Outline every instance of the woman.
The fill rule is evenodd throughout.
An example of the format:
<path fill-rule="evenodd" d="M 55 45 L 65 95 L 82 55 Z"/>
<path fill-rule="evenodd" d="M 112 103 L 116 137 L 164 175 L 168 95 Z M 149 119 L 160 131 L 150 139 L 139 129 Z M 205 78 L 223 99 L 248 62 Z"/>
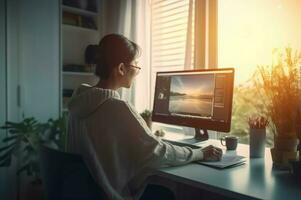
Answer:
<path fill-rule="evenodd" d="M 82 85 L 75 91 L 69 105 L 70 116 L 69 118 L 68 133 L 69 137 L 68 144 L 68 148 L 70 152 L 82 155 L 89 169 L 97 182 L 104 190 L 107 196 L 111 199 L 125 199 L 138 198 L 143 190 L 145 181 L 148 175 L 150 175 L 154 169 L 169 165 L 182 165 L 194 161 L 203 159 L 208 160 L 217 160 L 221 158 L 222 152 L 220 149 L 210 146 L 203 149 L 192 149 L 188 147 L 180 147 L 166 143 L 154 137 L 151 131 L 134 108 L 126 102 L 122 100 L 116 90 L 122 87 L 130 88 L 134 78 L 139 73 L 140 67 L 137 66 L 136 59 L 139 54 L 139 47 L 133 42 L 121 35 L 111 34 L 104 37 L 100 42 L 95 53 L 97 66 L 96 69 L 96 74 L 99 78 L 99 82 L 94 86 Z"/>

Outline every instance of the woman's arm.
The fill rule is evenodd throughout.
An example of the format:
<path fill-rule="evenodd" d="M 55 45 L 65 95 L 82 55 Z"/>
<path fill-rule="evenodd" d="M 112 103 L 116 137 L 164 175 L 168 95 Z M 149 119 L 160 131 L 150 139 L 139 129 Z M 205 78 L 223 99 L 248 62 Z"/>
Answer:
<path fill-rule="evenodd" d="M 127 133 L 131 143 L 134 145 L 134 150 L 136 155 L 137 161 L 141 162 L 142 165 L 146 165 L 152 168 L 157 168 L 162 167 L 168 165 L 181 165 L 186 164 L 190 162 L 203 159 L 203 152 L 199 149 L 193 149 L 189 147 L 182 147 L 170 144 L 162 141 L 158 139 L 153 135 L 143 119 L 135 109 L 127 103 L 123 101 L 118 100 L 114 100 L 114 109 L 120 113 L 117 118 L 118 123 L 125 128 L 125 132 Z"/>

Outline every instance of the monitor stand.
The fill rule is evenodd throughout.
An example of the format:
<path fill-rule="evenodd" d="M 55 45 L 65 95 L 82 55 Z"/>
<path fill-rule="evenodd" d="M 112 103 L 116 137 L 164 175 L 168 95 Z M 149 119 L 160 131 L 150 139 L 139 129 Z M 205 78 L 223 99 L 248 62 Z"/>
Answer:
<path fill-rule="evenodd" d="M 205 129 L 195 128 L 195 134 L 194 138 L 199 141 L 199 142 L 204 141 L 209 139 L 209 137 L 207 129 Z"/>
<path fill-rule="evenodd" d="M 191 145 L 205 141 L 209 139 L 209 137 L 207 129 L 195 128 L 195 136 L 192 138 L 180 140 L 179 142 L 186 144 L 193 144 Z"/>

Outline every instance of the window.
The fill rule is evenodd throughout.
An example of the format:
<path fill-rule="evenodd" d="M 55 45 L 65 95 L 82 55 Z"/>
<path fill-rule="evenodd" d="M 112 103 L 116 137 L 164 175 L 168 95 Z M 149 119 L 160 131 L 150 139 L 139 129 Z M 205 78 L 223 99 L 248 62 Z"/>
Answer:
<path fill-rule="evenodd" d="M 153 97 L 155 81 L 156 72 L 163 71 L 182 70 L 186 64 L 186 68 L 192 68 L 193 64 L 193 51 L 188 51 L 188 48 L 193 49 L 194 42 L 194 0 L 153 0 L 151 4 L 151 96 L 151 103 Z"/>
<path fill-rule="evenodd" d="M 224 1 L 220 0 L 218 4 L 218 60 L 219 66 L 226 67 L 236 67 L 236 85 L 244 84 L 249 78 L 259 64 L 271 64 L 272 58 L 272 52 L 273 48 L 283 48 L 290 46 L 294 49 L 301 49 L 301 41 L 300 36 L 301 32 L 301 28 L 298 21 L 301 17 L 300 9 L 301 3 L 299 0 L 246 0 L 230 0 Z"/>
<path fill-rule="evenodd" d="M 217 9 L 216 11 L 217 0 L 152 0 L 150 5 L 151 15 L 151 30 L 150 47 L 151 51 L 150 62 L 150 102 L 153 102 L 153 98 L 155 82 L 155 76 L 158 71 L 168 71 L 212 67 L 217 67 L 216 58 L 216 46 L 217 42 L 216 33 L 216 19 Z M 185 128 L 184 132 L 188 134 L 193 134 L 195 130 Z M 163 125 L 165 127 L 174 129 L 176 127 L 174 126 Z M 182 133 L 182 127 L 179 127 Z"/>
<path fill-rule="evenodd" d="M 301 28 L 298 21 L 301 16 L 300 10 L 301 2 L 298 0 L 249 0 L 233 0 L 221 1 L 218 2 L 218 62 L 220 67 L 235 67 L 236 71 L 235 80 L 235 89 L 233 101 L 232 122 L 231 132 L 240 136 L 242 142 L 248 143 L 248 131 L 247 118 L 255 111 L 250 102 L 254 101 L 257 102 L 254 96 L 256 92 L 252 86 L 251 76 L 258 65 L 269 65 L 272 61 L 272 52 L 274 48 L 284 48 L 289 46 L 296 50 L 301 50 L 301 41 L 300 36 L 301 32 Z M 272 138 L 267 142 L 270 146 L 272 143 Z M 273 137 L 270 133 L 269 138 Z"/>

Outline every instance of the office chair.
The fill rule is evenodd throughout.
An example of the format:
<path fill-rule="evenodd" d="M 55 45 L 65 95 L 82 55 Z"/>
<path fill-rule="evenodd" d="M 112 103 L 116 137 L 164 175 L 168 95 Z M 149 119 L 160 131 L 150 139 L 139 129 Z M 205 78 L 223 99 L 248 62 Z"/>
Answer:
<path fill-rule="evenodd" d="M 47 200 L 85 200 L 87 199 L 92 200 L 96 200 L 108 199 L 102 189 L 96 183 L 89 172 L 88 169 L 80 156 L 75 154 L 67 153 L 53 149 L 43 146 L 40 150 L 41 174 Z"/>

